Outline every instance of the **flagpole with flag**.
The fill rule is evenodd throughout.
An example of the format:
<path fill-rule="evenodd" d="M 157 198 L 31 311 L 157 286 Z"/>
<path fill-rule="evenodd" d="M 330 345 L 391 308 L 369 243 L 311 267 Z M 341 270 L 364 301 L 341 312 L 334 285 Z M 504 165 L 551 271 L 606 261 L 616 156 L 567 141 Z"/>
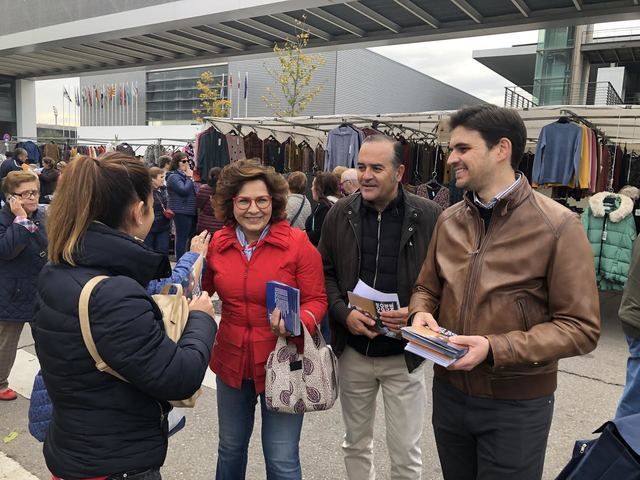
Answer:
<path fill-rule="evenodd" d="M 225 75 L 223 72 L 222 77 L 221 86 L 219 94 L 220 99 L 223 100 L 225 99 L 225 89 L 226 85 L 225 81 Z"/>
<path fill-rule="evenodd" d="M 248 118 L 248 72 L 245 72 L 244 86 L 244 90 L 245 110 L 245 118 Z"/>
<path fill-rule="evenodd" d="M 136 79 L 135 84 L 134 91 L 135 105 L 135 109 L 134 124 L 136 124 L 137 126 L 138 114 L 138 107 L 139 95 L 138 86 L 138 82 Z"/>
<path fill-rule="evenodd" d="M 233 74 L 229 73 L 228 82 L 228 92 L 230 104 L 230 118 L 233 118 L 233 96 L 232 92 L 233 88 L 233 82 L 232 75 Z"/>
<path fill-rule="evenodd" d="M 241 96 L 240 92 L 241 84 L 241 79 L 240 72 L 238 72 L 237 87 L 237 115 L 239 119 L 240 117 L 240 100 Z"/>
<path fill-rule="evenodd" d="M 79 87 L 74 87 L 75 95 L 75 111 L 76 123 L 76 138 L 77 136 L 77 129 L 79 125 L 79 119 L 80 99 L 80 94 L 78 88 Z"/>
<path fill-rule="evenodd" d="M 64 93 L 64 85 L 63 87 L 63 91 L 62 98 L 63 96 L 62 103 L 62 118 L 61 122 L 62 130 L 62 136 L 64 139 L 65 127 L 64 129 L 65 123 L 65 110 L 64 106 L 65 102 Z"/>
<path fill-rule="evenodd" d="M 66 86 L 63 86 L 63 120 L 64 118 L 64 106 L 65 100 L 67 100 L 71 103 L 72 103 L 71 98 L 67 89 Z M 70 116 L 71 118 L 71 108 L 69 108 L 68 111 L 69 121 L 71 121 Z M 64 124 L 64 120 L 63 123 L 63 138 L 65 133 Z"/>

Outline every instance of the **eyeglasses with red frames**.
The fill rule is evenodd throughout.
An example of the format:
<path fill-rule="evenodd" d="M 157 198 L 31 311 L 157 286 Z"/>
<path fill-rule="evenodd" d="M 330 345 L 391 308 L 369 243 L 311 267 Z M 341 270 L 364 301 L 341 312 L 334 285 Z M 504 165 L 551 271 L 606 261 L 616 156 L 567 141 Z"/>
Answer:
<path fill-rule="evenodd" d="M 233 201 L 236 208 L 240 210 L 247 210 L 251 207 L 252 203 L 255 203 L 256 207 L 261 210 L 264 210 L 270 207 L 272 202 L 272 198 L 270 195 L 266 195 L 253 198 L 245 196 L 237 196 L 233 197 Z"/>

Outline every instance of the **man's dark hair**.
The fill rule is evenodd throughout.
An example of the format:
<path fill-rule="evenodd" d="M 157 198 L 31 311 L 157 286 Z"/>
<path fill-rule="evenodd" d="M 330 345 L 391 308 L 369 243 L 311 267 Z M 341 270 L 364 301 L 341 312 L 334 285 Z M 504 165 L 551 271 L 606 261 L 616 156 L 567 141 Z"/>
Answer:
<path fill-rule="evenodd" d="M 478 105 L 458 110 L 450 119 L 450 130 L 460 126 L 470 130 L 477 131 L 481 136 L 489 149 L 497 145 L 502 137 L 509 139 L 512 145 L 511 167 L 516 170 L 523 156 L 527 137 L 527 131 L 522 119 L 516 110 L 489 105 Z"/>
<path fill-rule="evenodd" d="M 158 162 L 158 167 L 162 169 L 164 169 L 166 165 L 170 164 L 171 162 L 171 156 L 165 155 L 161 156 L 160 155 Z"/>
<path fill-rule="evenodd" d="M 392 144 L 393 148 L 393 153 L 392 164 L 394 169 L 397 170 L 400 166 L 402 164 L 403 148 L 401 143 L 392 137 L 385 135 L 372 135 L 365 138 L 363 142 L 363 146 L 366 143 L 388 143 Z"/>

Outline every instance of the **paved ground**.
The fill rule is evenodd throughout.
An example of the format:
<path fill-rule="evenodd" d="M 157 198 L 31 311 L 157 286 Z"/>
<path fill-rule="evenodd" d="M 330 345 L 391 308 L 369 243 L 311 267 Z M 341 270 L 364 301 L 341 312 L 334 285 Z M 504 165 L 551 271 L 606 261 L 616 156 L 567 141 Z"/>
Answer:
<path fill-rule="evenodd" d="M 615 315 L 620 295 L 602 294 L 601 299 L 603 314 L 603 333 L 596 351 L 583 357 L 561 361 L 554 419 L 549 440 L 544 478 L 553 479 L 567 461 L 575 439 L 589 437 L 590 432 L 612 417 L 623 386 L 626 361 L 626 343 Z M 41 454 L 41 445 L 30 436 L 27 430 L 28 398 L 34 373 L 38 368 L 28 331 L 21 340 L 19 360 L 11 378 L 12 386 L 19 388 L 21 396 L 17 401 L 0 403 L 0 439 L 16 431 L 19 436 L 8 443 L 0 442 L 0 480 L 17 480 L 50 479 Z M 205 391 L 196 408 L 188 414 L 187 427 L 170 441 L 169 453 L 163 471 L 164 479 L 214 479 L 217 442 L 217 415 L 216 396 L 211 375 L 205 382 Z M 342 431 L 339 403 L 332 411 L 309 414 L 305 417 L 301 447 L 304 478 L 311 480 L 345 479 L 340 447 Z M 386 453 L 382 400 L 378 398 L 375 450 L 378 479 L 390 478 Z M 426 420 L 423 439 L 424 480 L 442 479 L 429 420 Z M 250 462 L 247 479 L 265 479 L 260 444 L 259 418 L 251 442 Z M 431 369 L 427 368 L 427 380 L 431 381 Z M 430 418 L 431 405 L 429 401 L 427 414 Z"/>

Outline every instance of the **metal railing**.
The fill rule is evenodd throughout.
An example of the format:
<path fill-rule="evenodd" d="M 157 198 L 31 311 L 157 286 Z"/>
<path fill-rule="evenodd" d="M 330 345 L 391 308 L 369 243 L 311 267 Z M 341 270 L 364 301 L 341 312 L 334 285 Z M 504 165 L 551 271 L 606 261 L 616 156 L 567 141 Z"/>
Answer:
<path fill-rule="evenodd" d="M 504 102 L 505 107 L 521 109 L 527 109 L 538 105 L 534 102 L 533 95 L 522 88 L 515 86 L 508 86 L 510 87 L 505 87 Z"/>
<path fill-rule="evenodd" d="M 591 82 L 584 84 L 572 84 L 565 82 L 549 81 L 534 85 L 518 86 L 511 86 L 505 87 L 504 106 L 511 108 L 527 108 L 545 105 L 620 105 L 625 103 L 610 82 Z M 628 94 L 626 100 L 632 100 L 636 98 L 635 94 Z M 628 103 L 637 103 L 637 101 L 632 101 Z"/>
<path fill-rule="evenodd" d="M 636 27 L 624 28 L 596 30 L 592 32 L 583 32 L 582 44 L 613 42 L 621 40 L 636 39 L 640 38 L 640 28 Z"/>

